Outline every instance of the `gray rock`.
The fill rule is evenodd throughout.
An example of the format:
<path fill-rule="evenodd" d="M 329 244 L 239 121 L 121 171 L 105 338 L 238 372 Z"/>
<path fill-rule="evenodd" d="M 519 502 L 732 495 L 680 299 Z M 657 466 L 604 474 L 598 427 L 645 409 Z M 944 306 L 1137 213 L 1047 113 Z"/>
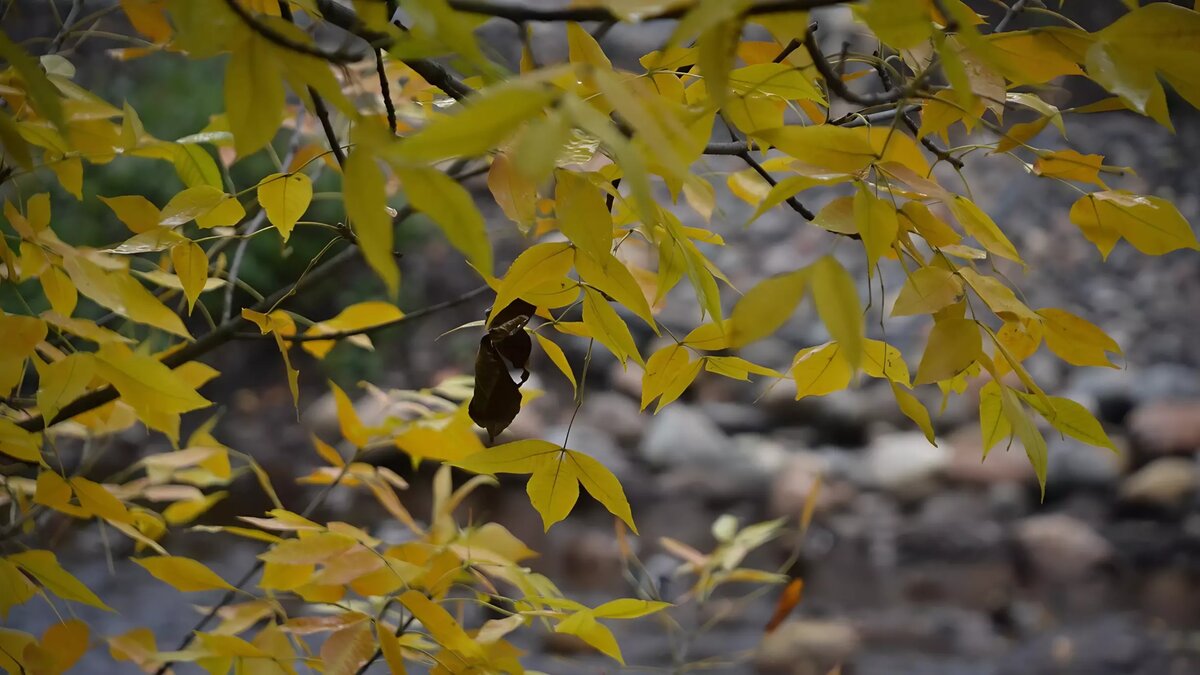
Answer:
<path fill-rule="evenodd" d="M 769 421 L 766 412 L 752 404 L 718 401 L 705 401 L 698 406 L 701 412 L 708 417 L 719 427 L 727 433 L 756 432 L 767 430 L 769 426 Z"/>
<path fill-rule="evenodd" d="M 1150 455 L 1191 454 L 1200 449 L 1200 399 L 1183 401 L 1162 401 L 1151 403 L 1138 407 L 1132 414 L 1130 420 L 1130 429 L 1134 445 L 1138 450 Z"/>
<path fill-rule="evenodd" d="M 697 409 L 679 401 L 665 408 L 653 418 L 639 448 L 641 457 L 647 462 L 658 467 L 699 466 L 712 467 L 728 463 L 731 445 L 730 440 L 710 418 Z"/>
<path fill-rule="evenodd" d="M 602 429 L 623 447 L 635 447 L 642 437 L 650 420 L 649 412 L 643 414 L 638 408 L 638 403 L 626 396 L 610 391 L 603 391 L 588 395 L 581 409 L 579 421 L 585 422 L 596 429 Z"/>
<path fill-rule="evenodd" d="M 950 435 L 947 441 L 951 449 L 951 459 L 946 471 L 948 478 L 957 483 L 992 485 L 1031 483 L 1037 478 L 1019 440 L 1014 440 L 1011 445 L 1000 443 L 993 447 L 986 458 L 983 457 L 981 432 L 978 423 L 960 428 Z"/>
<path fill-rule="evenodd" d="M 1110 488 L 1118 482 L 1123 474 L 1128 462 L 1128 452 L 1115 452 L 1111 450 L 1087 445 L 1073 439 L 1048 438 L 1050 445 L 1048 452 L 1047 490 L 1057 490 Z"/>
<path fill-rule="evenodd" d="M 932 446 L 920 432 L 901 432 L 881 435 L 874 439 L 868 448 L 865 460 L 867 472 L 871 484 L 902 499 L 914 499 L 928 495 L 937 489 L 938 480 L 950 464 L 951 451 L 947 442 L 942 441 L 939 446 Z"/>
<path fill-rule="evenodd" d="M 1174 509 L 1183 505 L 1186 501 L 1200 486 L 1200 474 L 1195 461 L 1177 457 L 1167 457 L 1154 460 L 1126 478 L 1121 485 L 1120 496 L 1124 502 L 1151 506 L 1166 509 Z"/>
<path fill-rule="evenodd" d="M 846 621 L 806 619 L 789 621 L 764 636 L 753 657 L 754 668 L 760 673 L 784 673 L 790 675 L 825 675 L 838 666 L 848 666 L 853 657 L 860 649 L 862 640 L 858 630 Z"/>
<path fill-rule="evenodd" d="M 1013 531 L 1018 547 L 1036 580 L 1052 583 L 1067 583 L 1085 580 L 1102 564 L 1110 560 L 1113 554 L 1112 545 L 1085 522 L 1074 517 L 1063 514 L 1042 514 L 1029 517 L 1019 522 Z"/>

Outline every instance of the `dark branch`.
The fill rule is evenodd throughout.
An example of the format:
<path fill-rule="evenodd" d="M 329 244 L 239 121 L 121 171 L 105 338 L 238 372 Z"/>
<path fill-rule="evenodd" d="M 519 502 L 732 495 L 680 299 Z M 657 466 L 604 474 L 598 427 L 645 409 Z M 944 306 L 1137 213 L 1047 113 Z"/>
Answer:
<path fill-rule="evenodd" d="M 1016 0 L 1007 10 L 992 32 L 997 33 L 1003 32 L 1014 18 L 1024 10 L 1027 0 Z"/>
<path fill-rule="evenodd" d="M 316 341 L 335 340 L 379 331 L 422 318 L 441 311 L 460 305 L 490 290 L 489 286 L 483 285 L 466 292 L 461 295 L 446 301 L 440 302 L 412 312 L 391 321 L 363 328 L 332 332 L 303 335 L 288 336 L 283 338 L 285 342 L 295 343 Z M 238 339 L 257 339 L 266 338 L 273 339 L 271 334 L 245 332 L 234 335 Z"/>
<path fill-rule="evenodd" d="M 278 32 L 269 26 L 261 22 L 235 0 L 225 0 L 225 4 L 249 27 L 265 39 L 274 44 L 289 50 L 319 58 L 332 63 L 343 64 L 352 63 L 361 59 L 363 55 L 342 51 L 328 51 L 307 43 L 297 41 Z"/>
<path fill-rule="evenodd" d="M 757 162 L 750 154 L 748 150 L 744 149 L 738 156 L 768 182 L 773 187 L 778 183 L 776 179 Z M 812 221 L 815 217 L 813 213 L 793 197 L 788 197 L 785 201 L 789 206 L 807 220 Z"/>
<path fill-rule="evenodd" d="M 382 96 L 387 116 L 389 128 L 393 135 L 397 132 L 397 124 L 396 111 L 393 103 L 391 99 L 390 86 L 385 70 L 382 49 L 375 48 L 376 69 Z"/>
<path fill-rule="evenodd" d="M 866 93 L 859 93 L 850 89 L 831 65 L 818 46 L 814 32 L 810 30 L 805 37 L 804 44 L 815 66 L 825 81 L 829 91 L 846 101 L 859 105 L 870 106 L 896 102 L 903 96 L 903 90 L 894 87 L 884 92 Z"/>

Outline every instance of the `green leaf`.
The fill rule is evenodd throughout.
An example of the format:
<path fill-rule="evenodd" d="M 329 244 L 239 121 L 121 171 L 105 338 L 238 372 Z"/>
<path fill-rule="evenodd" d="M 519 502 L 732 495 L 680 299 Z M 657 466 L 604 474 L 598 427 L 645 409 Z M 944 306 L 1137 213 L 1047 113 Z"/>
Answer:
<path fill-rule="evenodd" d="M 1118 450 L 1104 430 L 1101 424 L 1087 408 L 1077 402 L 1067 398 L 1051 396 L 1045 398 L 1051 403 L 1048 409 L 1040 397 L 1029 395 L 1021 395 L 1025 402 L 1036 410 L 1057 430 L 1066 435 L 1094 446 L 1107 448 L 1115 452 Z"/>
<path fill-rule="evenodd" d="M 11 65 L 21 77 L 26 91 L 40 115 L 65 132 L 65 123 L 61 98 L 59 92 L 47 76 L 40 63 L 28 54 L 18 45 L 12 41 L 4 31 L 0 31 L 0 57 Z"/>

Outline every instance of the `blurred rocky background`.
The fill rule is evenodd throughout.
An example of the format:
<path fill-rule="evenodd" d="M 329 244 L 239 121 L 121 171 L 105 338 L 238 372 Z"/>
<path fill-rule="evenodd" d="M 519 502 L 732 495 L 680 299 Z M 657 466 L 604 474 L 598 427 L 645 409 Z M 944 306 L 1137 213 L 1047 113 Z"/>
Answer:
<path fill-rule="evenodd" d="M 935 420 L 940 441 L 933 448 L 898 411 L 888 389 L 868 380 L 846 392 L 796 403 L 790 382 L 739 383 L 704 374 L 682 399 L 656 415 L 639 413 L 640 372 L 596 353 L 569 445 L 607 464 L 623 481 L 642 535 L 633 545 L 644 570 L 672 597 L 687 587 L 672 575 L 677 561 L 658 545 L 663 535 L 709 551 L 714 519 L 730 513 L 744 524 L 779 517 L 796 518 L 818 484 L 815 519 L 802 543 L 787 537 L 762 547 L 750 560 L 763 569 L 779 568 L 798 545 L 800 557 L 787 571 L 807 581 L 802 603 L 778 631 L 763 637 L 776 594 L 723 593 L 698 608 L 674 614 L 675 628 L 646 620 L 615 627 L 629 664 L 671 669 L 823 675 L 837 664 L 857 675 L 1164 674 L 1200 673 L 1200 339 L 1200 258 L 1193 251 L 1147 258 L 1121 243 L 1105 263 L 1066 217 L 1077 193 L 1056 182 L 1036 179 L 1009 157 L 968 154 L 964 174 L 973 196 L 1013 238 L 1031 268 L 1001 267 L 1034 307 L 1061 307 L 1094 321 L 1123 345 L 1121 369 L 1068 369 L 1043 349 L 1027 365 L 1046 391 L 1081 401 L 1099 416 L 1122 452 L 1116 454 L 1050 435 L 1049 481 L 1043 502 L 1021 447 L 997 447 L 983 463 L 974 389 L 953 400 Z M 216 436 L 233 448 L 254 455 L 271 473 L 285 503 L 300 508 L 308 491 L 287 479 L 319 464 L 307 434 L 338 438 L 331 403 L 322 384 L 327 376 L 350 388 L 363 379 L 385 388 L 421 388 L 470 369 L 477 333 L 444 331 L 483 316 L 479 301 L 379 335 L 374 354 L 341 345 L 323 365 L 295 353 L 303 384 L 301 425 L 296 423 L 277 350 L 265 343 L 232 344 L 212 362 L 225 374 L 205 391 L 210 399 L 226 402 Z M 1138 174 L 1113 180 L 1113 186 L 1172 199 L 1192 224 L 1200 223 L 1200 117 L 1172 99 L 1175 135 L 1132 113 L 1068 117 L 1066 140 L 1049 130 L 1032 144 L 1104 154 L 1108 164 L 1133 166 Z M 545 535 L 519 481 L 479 492 L 462 513 L 502 522 L 542 555 L 532 563 L 586 603 L 632 592 L 609 516 L 585 498 L 573 516 Z M 80 82 L 116 101 L 135 104 L 150 132 L 167 139 L 198 131 L 220 107 L 220 61 L 195 64 L 170 56 L 112 66 L 104 50 L 114 46 L 96 38 L 73 56 Z M 807 265 L 833 248 L 833 237 L 780 207 L 743 229 L 754 209 L 728 192 L 722 174 L 744 169 L 734 158 L 709 158 L 719 201 L 710 225 L 728 244 L 705 250 L 739 289 L 765 276 Z M 57 539 L 65 564 L 122 613 L 100 624 L 114 633 L 141 625 L 154 625 L 166 650 L 198 617 L 181 597 L 146 579 L 140 587 L 116 581 L 104 561 L 101 533 L 86 527 Z M 418 223 L 402 232 L 403 308 L 414 309 L 456 296 L 479 283 L 442 240 Z M 547 360 L 539 359 L 529 385 L 547 392 L 525 409 L 501 441 L 530 436 L 561 442 L 574 406 L 569 385 Z M 317 244 L 301 235 L 283 250 L 275 237 L 256 237 L 243 275 L 252 285 L 273 288 L 292 278 Z M 140 193 L 161 202 L 176 186 L 127 160 L 86 174 L 87 196 Z M 746 359 L 785 369 L 796 350 L 828 339 L 809 306 L 775 336 L 744 349 Z M 530 665 L 552 673 L 614 672 L 614 664 L 549 633 L 521 645 L 537 654 Z M 167 548 L 202 559 L 230 579 L 239 576 L 256 549 L 202 534 L 171 535 Z M 114 242 L 122 230 L 108 211 L 90 210 L 56 192 L 56 228 L 70 241 Z M 369 273 L 353 270 L 290 307 L 317 318 L 381 292 Z M 873 337 L 901 284 L 899 270 L 884 268 L 884 292 L 867 288 L 863 261 L 844 249 L 843 261 L 863 279 L 862 296 L 870 294 Z M 248 477 L 201 522 L 221 523 L 268 506 Z M 664 36 L 660 26 L 613 30 L 604 40 L 625 60 L 650 50 Z M 887 319 L 885 336 L 915 364 L 928 327 L 922 320 Z M 322 516 L 390 528 L 373 504 L 345 493 Z M 1121 9 L 1117 0 L 1067 4 L 1065 10 L 1090 29 L 1102 26 Z M 503 261 L 524 246 L 517 230 L 495 209 L 486 212 Z M 669 326 L 696 325 L 696 304 L 683 289 L 669 299 L 660 319 Z M 29 22 L 53 20 L 40 1 L 18 0 L 3 19 L 45 35 Z M 167 448 L 163 440 L 137 432 L 120 438 L 119 462 Z M 539 54 L 547 62 L 565 50 L 559 28 L 537 27 Z M 427 470 L 421 469 L 404 501 L 419 517 L 428 502 Z M 497 53 L 511 55 L 511 25 L 484 28 Z M 396 452 L 372 458 L 412 477 L 411 464 Z M 245 180 L 270 170 L 250 160 L 233 172 Z M 115 664 L 93 654 L 87 672 L 114 672 Z M 337 205 L 318 202 L 314 219 L 337 219 Z M 364 396 L 361 413 L 379 418 L 387 408 Z M 563 339 L 573 363 L 582 363 L 584 343 Z M 813 191 L 802 198 L 814 210 L 834 195 Z M 830 11 L 818 16 L 832 32 L 845 18 Z M 957 175 L 938 171 L 944 186 L 965 191 Z M 644 355 L 661 345 L 649 333 L 640 336 Z M 1096 95 L 1083 86 L 1047 98 Z M 686 224 L 705 225 L 694 212 L 679 207 Z M 489 204 L 483 178 L 468 183 Z"/>

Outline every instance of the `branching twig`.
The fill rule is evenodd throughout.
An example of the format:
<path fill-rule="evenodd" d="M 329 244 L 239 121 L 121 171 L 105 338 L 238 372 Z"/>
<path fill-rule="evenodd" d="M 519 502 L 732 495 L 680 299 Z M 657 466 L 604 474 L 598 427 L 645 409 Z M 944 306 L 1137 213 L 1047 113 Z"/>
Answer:
<path fill-rule="evenodd" d="M 393 320 L 363 328 L 324 333 L 288 336 L 283 338 L 285 342 L 291 342 L 295 343 L 316 341 L 335 340 L 378 331 L 408 322 L 413 321 L 462 304 L 490 290 L 490 286 L 482 285 L 449 300 L 434 304 L 412 312 Z M 235 334 L 235 339 L 260 339 L 265 338 L 274 339 L 271 335 L 252 332 L 245 332 Z"/>
<path fill-rule="evenodd" d="M 773 187 L 778 184 L 777 180 L 756 161 L 750 154 L 748 150 L 744 149 L 738 156 L 761 176 Z M 814 214 L 793 197 L 788 197 L 785 201 L 789 206 L 807 220 L 810 221 L 814 219 Z"/>
<path fill-rule="evenodd" d="M 1012 20 L 1020 13 L 1024 10 L 1027 0 L 1016 0 L 1007 10 L 992 32 L 997 33 L 1003 32 Z"/>
<path fill-rule="evenodd" d="M 821 51 L 817 43 L 814 31 L 810 30 L 806 33 L 804 44 L 815 66 L 825 81 L 827 87 L 831 93 L 848 102 L 860 105 L 869 106 L 895 102 L 903 97 L 903 91 L 894 87 L 884 92 L 866 93 L 859 93 L 850 89 L 834 69 Z"/>
<path fill-rule="evenodd" d="M 385 69 L 382 49 L 375 48 L 376 69 L 381 91 L 381 95 L 385 107 L 389 128 L 393 135 L 397 133 L 397 119 L 395 107 L 391 99 L 390 86 Z"/>
<path fill-rule="evenodd" d="M 360 54 L 343 51 L 328 51 L 307 43 L 297 41 L 275 30 L 257 19 L 236 0 L 225 0 L 225 4 L 249 27 L 269 42 L 286 49 L 322 59 L 331 63 L 344 64 L 356 62 L 362 58 Z"/>
<path fill-rule="evenodd" d="M 948 151 L 938 146 L 926 136 L 919 139 L 920 143 L 930 152 L 936 156 L 939 160 L 950 164 L 956 168 L 961 170 L 964 166 L 962 159 L 954 156 Z M 915 136 L 919 134 L 919 130 L 916 124 L 906 115 L 902 115 L 900 119 L 905 125 Z"/>

